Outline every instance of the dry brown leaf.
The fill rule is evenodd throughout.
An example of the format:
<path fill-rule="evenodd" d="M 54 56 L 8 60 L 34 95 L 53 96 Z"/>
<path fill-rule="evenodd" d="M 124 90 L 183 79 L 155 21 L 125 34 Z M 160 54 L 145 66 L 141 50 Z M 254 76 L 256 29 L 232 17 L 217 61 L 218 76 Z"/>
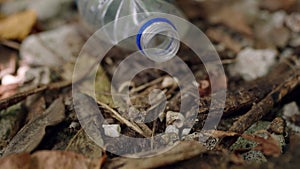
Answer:
<path fill-rule="evenodd" d="M 36 14 L 34 11 L 30 10 L 22 12 L 10 16 L 4 19 L 0 20 L 0 38 L 5 39 L 23 40 L 23 39 L 27 37 L 27 35 L 31 32 L 32 28 L 36 22 L 37 18 Z"/>
<path fill-rule="evenodd" d="M 45 113 L 46 106 L 46 102 L 44 97 L 40 95 L 34 95 L 32 96 L 27 98 L 26 103 L 27 108 L 28 112 L 28 114 L 26 120 L 27 123 L 35 119 L 35 117 L 36 117 L 40 116 L 44 111 Z"/>
<path fill-rule="evenodd" d="M 184 141 L 186 142 L 177 142 L 177 143 L 172 149 L 168 148 L 166 148 L 167 151 L 161 154 L 160 153 L 166 150 L 155 152 L 148 152 L 148 154 L 153 155 L 157 154 L 159 154 L 155 156 L 147 158 L 140 158 L 148 155 L 143 156 L 133 156 L 136 158 L 116 158 L 106 165 L 106 169 L 113 169 L 117 168 L 122 169 L 136 169 L 157 168 L 162 167 L 182 161 L 190 159 L 196 156 L 204 153 L 208 151 L 207 150 L 205 146 L 204 146 L 200 143 L 196 141 L 192 141 L 190 142 Z"/>
<path fill-rule="evenodd" d="M 29 153 L 13 154 L 0 159 L 0 169 L 63 169 L 100 169 L 105 160 L 105 157 L 98 159 L 89 159 L 83 156 L 84 155 L 77 154 L 73 152 L 57 151 L 40 151 L 31 155 L 31 157 Z"/>
<path fill-rule="evenodd" d="M 59 168 L 68 169 L 100 169 L 103 161 L 98 159 L 93 159 L 95 160 L 88 159 L 82 155 L 74 153 L 75 152 L 54 151 L 42 151 L 34 153 L 31 157 L 31 166 L 30 164 L 31 169 L 61 169 Z"/>
<path fill-rule="evenodd" d="M 51 105 L 43 114 L 24 126 L 15 136 L 9 143 L 4 152 L 4 155 L 21 152 L 30 152 L 35 148 L 36 148 L 43 138 L 45 134 L 45 127 L 55 125 L 62 121 L 65 117 L 65 106 L 63 103 L 62 98 L 58 98 L 60 99 L 55 100 Z"/>
<path fill-rule="evenodd" d="M 0 100 L 6 98 L 15 94 L 15 92 L 16 94 L 19 86 L 18 84 L 12 84 L 10 85 L 1 85 L 0 88 Z"/>
<path fill-rule="evenodd" d="M 30 154 L 26 153 L 21 153 L 23 154 L 14 154 L 0 159 L 0 169 L 30 169 Z"/>
<path fill-rule="evenodd" d="M 268 138 L 266 139 L 262 137 L 250 135 L 248 134 L 243 134 L 241 137 L 258 143 L 258 145 L 252 149 L 260 151 L 266 155 L 277 157 L 281 154 L 281 148 L 278 142 L 269 134 L 268 133 Z"/>

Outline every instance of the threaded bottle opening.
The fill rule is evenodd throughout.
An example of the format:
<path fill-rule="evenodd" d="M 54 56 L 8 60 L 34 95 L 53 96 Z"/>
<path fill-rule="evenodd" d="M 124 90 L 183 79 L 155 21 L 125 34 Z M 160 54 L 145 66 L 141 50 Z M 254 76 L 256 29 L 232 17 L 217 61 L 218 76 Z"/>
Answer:
<path fill-rule="evenodd" d="M 155 18 L 146 22 L 140 29 L 137 36 L 137 40 L 136 43 L 139 49 L 146 56 L 150 59 L 155 61 L 158 62 L 163 62 L 175 57 L 179 49 L 180 45 L 179 35 L 177 31 L 175 26 L 172 23 L 172 22 L 165 18 Z"/>

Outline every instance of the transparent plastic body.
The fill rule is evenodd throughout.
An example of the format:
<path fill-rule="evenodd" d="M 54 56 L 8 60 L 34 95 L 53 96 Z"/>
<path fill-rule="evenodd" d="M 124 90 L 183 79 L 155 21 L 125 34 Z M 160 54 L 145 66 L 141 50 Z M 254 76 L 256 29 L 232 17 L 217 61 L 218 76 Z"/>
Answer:
<path fill-rule="evenodd" d="M 101 28 L 108 23 L 114 21 L 113 27 L 106 28 L 105 32 L 107 32 L 110 43 L 116 44 L 117 39 L 121 39 L 128 36 L 127 35 L 136 33 L 137 36 L 129 38 L 123 42 L 119 43 L 118 45 L 125 48 L 134 50 L 139 49 L 144 55 L 153 60 L 161 62 L 168 60 L 176 55 L 179 49 L 180 45 L 179 37 L 177 28 L 180 26 L 166 18 L 152 17 L 150 12 L 158 12 L 170 14 L 184 18 L 184 16 L 181 11 L 171 4 L 162 0 L 77 0 L 79 11 L 84 20 L 95 30 Z M 118 22 L 118 19 L 129 15 L 133 16 L 125 22 Z M 151 50 L 144 50 L 146 49 L 153 49 Z M 140 15 L 133 15 L 138 14 Z"/>

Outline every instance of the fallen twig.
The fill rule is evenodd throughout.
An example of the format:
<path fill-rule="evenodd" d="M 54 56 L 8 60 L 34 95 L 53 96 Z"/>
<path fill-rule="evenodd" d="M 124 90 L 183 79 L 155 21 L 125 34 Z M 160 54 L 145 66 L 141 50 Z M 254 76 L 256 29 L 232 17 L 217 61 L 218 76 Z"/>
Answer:
<path fill-rule="evenodd" d="M 35 94 L 46 91 L 47 90 L 54 90 L 63 88 L 67 87 L 71 85 L 71 82 L 67 81 L 62 81 L 64 82 L 59 82 L 48 84 L 50 85 L 45 85 L 32 89 L 22 92 L 19 93 L 7 98 L 0 100 L 0 110 L 4 109 L 18 103 L 23 100 L 27 98 L 27 97 L 32 95 Z"/>
<path fill-rule="evenodd" d="M 123 117 L 116 111 L 107 105 L 99 101 L 96 102 L 102 107 L 110 111 L 115 118 L 119 121 L 135 131 L 145 137 L 151 137 L 152 133 L 146 132 L 145 131 L 151 131 L 150 129 L 148 130 L 142 130 L 139 125 L 135 124 L 134 122 L 130 122 L 130 121 Z"/>

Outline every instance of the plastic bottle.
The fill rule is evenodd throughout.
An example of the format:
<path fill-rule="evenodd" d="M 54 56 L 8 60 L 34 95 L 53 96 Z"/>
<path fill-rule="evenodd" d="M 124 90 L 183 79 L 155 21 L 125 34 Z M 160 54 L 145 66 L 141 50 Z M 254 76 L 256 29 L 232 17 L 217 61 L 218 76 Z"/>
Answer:
<path fill-rule="evenodd" d="M 133 49 L 138 48 L 145 55 L 151 59 L 160 62 L 165 61 L 175 56 L 178 51 L 180 46 L 179 35 L 177 31 L 177 25 L 166 18 L 154 16 L 153 17 L 152 12 L 160 12 L 174 15 L 185 18 L 181 11 L 171 4 L 162 0 L 77 0 L 79 11 L 84 20 L 95 29 L 98 29 L 110 22 L 115 21 L 113 28 L 105 30 L 109 34 L 110 40 L 114 44 L 118 38 L 127 37 L 130 31 L 135 31 L 137 36 L 132 38 L 124 43 L 119 45 L 126 48 Z M 133 17 L 125 23 L 116 21 L 120 18 L 129 15 Z M 154 49 L 149 51 L 144 49 Z"/>

